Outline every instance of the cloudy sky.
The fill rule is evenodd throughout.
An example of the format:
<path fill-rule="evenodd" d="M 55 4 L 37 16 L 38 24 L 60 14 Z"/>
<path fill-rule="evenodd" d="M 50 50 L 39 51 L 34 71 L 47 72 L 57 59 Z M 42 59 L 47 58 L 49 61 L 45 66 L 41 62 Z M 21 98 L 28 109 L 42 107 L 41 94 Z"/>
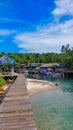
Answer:
<path fill-rule="evenodd" d="M 1 51 L 10 52 L 20 52 L 27 53 L 31 52 L 40 53 L 45 52 L 43 53 L 50 52 L 58 52 L 59 54 L 62 45 L 65 44 L 70 44 L 71 47 L 73 47 L 73 0 L 0 0 L 0 53 Z"/>

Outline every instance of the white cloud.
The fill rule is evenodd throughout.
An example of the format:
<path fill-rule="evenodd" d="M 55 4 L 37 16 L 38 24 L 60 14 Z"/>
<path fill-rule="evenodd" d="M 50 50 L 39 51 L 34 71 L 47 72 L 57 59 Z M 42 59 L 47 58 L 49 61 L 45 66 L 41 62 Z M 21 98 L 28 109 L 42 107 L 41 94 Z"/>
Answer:
<path fill-rule="evenodd" d="M 73 20 L 69 20 L 71 21 L 68 21 L 63 24 L 52 25 L 51 27 L 47 27 L 49 26 L 45 27 L 39 28 L 40 29 L 35 32 L 33 32 L 21 33 L 15 36 L 14 40 L 17 44 L 19 48 L 28 50 L 30 52 L 40 52 L 38 53 L 45 52 L 60 52 L 60 49 L 63 44 L 67 44 L 68 42 L 72 47 L 73 45 L 73 38 L 72 34 L 73 30 Z"/>
<path fill-rule="evenodd" d="M 53 11 L 52 13 L 54 14 L 55 18 L 56 20 L 57 18 L 57 23 L 52 23 L 49 27 L 49 24 L 44 26 L 45 27 L 37 27 L 37 28 L 36 32 L 27 32 L 26 34 L 26 32 L 18 34 L 15 36 L 14 40 L 17 44 L 20 49 L 21 47 L 21 50 L 25 50 L 25 49 L 29 51 L 30 52 L 39 52 L 37 53 L 46 52 L 60 52 L 61 46 L 64 44 L 70 44 L 71 48 L 73 45 L 73 35 L 72 37 L 73 31 L 73 19 L 65 21 L 66 22 L 60 23 L 58 22 L 60 21 L 58 21 L 61 16 L 65 15 L 69 15 L 73 16 L 73 1 L 71 0 L 55 0 L 56 7 Z"/>
<path fill-rule="evenodd" d="M 0 32 L 0 36 L 6 36 L 11 34 L 15 32 L 16 31 L 12 30 L 1 29 Z"/>
<path fill-rule="evenodd" d="M 54 11 L 52 13 L 57 16 L 58 14 L 58 16 L 65 15 L 72 15 L 73 17 L 73 0 L 55 0 L 56 7 Z"/>

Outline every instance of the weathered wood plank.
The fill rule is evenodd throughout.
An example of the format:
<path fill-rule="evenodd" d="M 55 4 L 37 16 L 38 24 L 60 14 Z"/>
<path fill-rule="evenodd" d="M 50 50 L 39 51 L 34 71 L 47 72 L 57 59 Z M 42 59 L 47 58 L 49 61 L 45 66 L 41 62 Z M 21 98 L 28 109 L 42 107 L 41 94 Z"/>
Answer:
<path fill-rule="evenodd" d="M 32 106 L 31 105 L 29 96 L 26 85 L 24 75 L 22 74 L 20 74 L 15 81 L 11 86 L 7 94 L 2 103 L 0 107 L 0 130 L 37 130 L 33 114 L 32 110 Z"/>

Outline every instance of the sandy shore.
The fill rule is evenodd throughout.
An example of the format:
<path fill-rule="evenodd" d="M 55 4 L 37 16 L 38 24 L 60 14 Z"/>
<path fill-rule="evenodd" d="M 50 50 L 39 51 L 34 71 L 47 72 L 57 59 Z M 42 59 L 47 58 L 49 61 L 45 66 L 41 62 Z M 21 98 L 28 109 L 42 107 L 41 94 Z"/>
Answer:
<path fill-rule="evenodd" d="M 58 88 L 57 87 L 54 83 L 46 81 L 34 79 L 28 79 L 27 77 L 27 88 L 30 96 L 34 94 L 38 93 L 42 91 L 51 90 Z"/>
<path fill-rule="evenodd" d="M 4 95 L 4 93 L 9 86 L 7 83 L 6 85 L 5 85 L 2 87 L 0 87 L 0 97 L 3 93 Z"/>

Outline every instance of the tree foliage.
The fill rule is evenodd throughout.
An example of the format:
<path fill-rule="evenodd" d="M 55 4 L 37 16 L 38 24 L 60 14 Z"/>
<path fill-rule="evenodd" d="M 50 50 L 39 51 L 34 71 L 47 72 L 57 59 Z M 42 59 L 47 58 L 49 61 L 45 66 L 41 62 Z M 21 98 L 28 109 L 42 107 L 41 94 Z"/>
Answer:
<path fill-rule="evenodd" d="M 19 65 L 23 63 L 27 63 L 25 62 L 30 63 L 57 63 L 55 62 L 60 63 L 64 64 L 67 68 L 68 68 L 72 70 L 73 70 L 73 49 L 72 47 L 71 49 L 69 44 L 65 45 L 64 44 L 61 48 L 61 53 L 57 54 L 59 53 L 41 53 L 43 54 L 35 53 L 9 53 L 7 54 L 3 52 L 0 54 L 1 57 L 4 53 L 5 54 L 9 56 L 15 60 L 17 62 L 18 62 Z"/>

